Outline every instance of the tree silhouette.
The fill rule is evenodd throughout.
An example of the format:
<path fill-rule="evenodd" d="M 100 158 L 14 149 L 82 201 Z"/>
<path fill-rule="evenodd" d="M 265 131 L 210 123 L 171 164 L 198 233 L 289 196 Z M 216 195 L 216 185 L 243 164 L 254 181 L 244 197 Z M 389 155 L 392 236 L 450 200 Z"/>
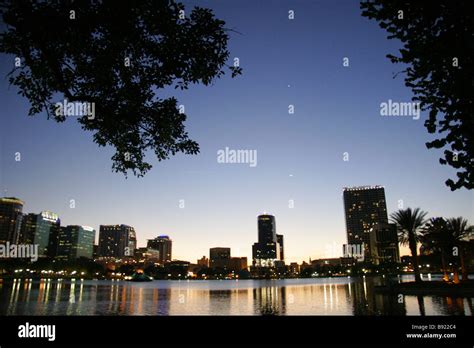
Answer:
<path fill-rule="evenodd" d="M 474 57 L 474 16 L 473 1 L 447 0 L 419 1 L 391 0 L 361 1 L 362 15 L 378 22 L 380 27 L 389 33 L 388 39 L 399 39 L 404 46 L 399 51 L 399 56 L 386 55 L 394 63 L 402 63 L 405 67 L 405 85 L 411 88 L 414 94 L 413 100 L 420 102 L 421 110 L 429 110 L 429 117 L 424 123 L 429 133 L 437 133 L 439 138 L 426 143 L 427 148 L 444 149 L 444 157 L 439 159 L 441 164 L 451 166 L 457 170 L 457 180 L 449 179 L 445 182 L 453 191 L 463 187 L 469 189 L 474 188 Z"/>
<path fill-rule="evenodd" d="M 420 240 L 425 249 L 434 253 L 439 253 L 441 260 L 441 266 L 443 274 L 443 281 L 449 282 L 449 277 L 447 263 L 452 246 L 451 240 L 449 235 L 447 221 L 441 217 L 436 217 L 429 220 L 422 229 L 421 232 Z"/>
<path fill-rule="evenodd" d="M 441 217 L 430 219 L 422 230 L 420 239 L 427 250 L 440 253 L 441 257 L 443 272 L 443 281 L 449 281 L 447 262 L 454 263 L 452 270 L 454 283 L 459 283 L 459 271 L 458 273 L 459 264 L 458 260 L 460 260 L 463 276 L 463 280 L 467 280 L 467 272 L 464 261 L 465 253 L 465 243 L 474 235 L 474 227 L 469 225 L 468 220 L 461 217 L 445 219 Z M 456 254 L 453 253 L 454 250 L 458 250 Z"/>
<path fill-rule="evenodd" d="M 28 99 L 30 104 L 29 115 L 46 112 L 48 117 L 62 123 L 66 118 L 64 112 L 58 112 L 58 102 L 94 105 L 94 117 L 81 112 L 77 119 L 84 131 L 93 131 L 93 140 L 100 146 L 112 145 L 116 151 L 112 158 L 114 171 L 126 174 L 131 170 L 135 176 L 142 176 L 153 166 L 145 161 L 146 151 L 153 150 L 158 160 L 164 160 L 177 153 L 195 154 L 199 152 L 199 145 L 189 138 L 184 125 L 187 116 L 179 107 L 174 97 L 160 98 L 156 93 L 162 88 L 174 88 L 187 89 L 190 84 L 200 83 L 208 85 L 224 74 L 224 70 L 227 66 L 234 77 L 242 72 L 240 67 L 227 65 L 229 32 L 225 27 L 225 22 L 216 18 L 211 10 L 197 7 L 186 13 L 183 4 L 172 1 L 159 1 L 147 0 L 122 2 L 109 0 L 101 1 L 0 1 L 0 14 L 4 21 L 3 31 L 0 35 L 0 52 L 14 55 L 15 64 L 8 75 L 10 84 L 18 87 L 20 94 Z"/>
<path fill-rule="evenodd" d="M 398 233 L 399 241 L 402 245 L 408 245 L 412 256 L 412 262 L 416 282 L 422 282 L 419 267 L 419 262 L 417 252 L 417 243 L 419 242 L 420 232 L 425 222 L 425 216 L 428 214 L 419 208 L 412 209 L 408 208 L 406 209 L 400 209 L 391 214 L 390 217 L 391 221 L 396 224 Z"/>

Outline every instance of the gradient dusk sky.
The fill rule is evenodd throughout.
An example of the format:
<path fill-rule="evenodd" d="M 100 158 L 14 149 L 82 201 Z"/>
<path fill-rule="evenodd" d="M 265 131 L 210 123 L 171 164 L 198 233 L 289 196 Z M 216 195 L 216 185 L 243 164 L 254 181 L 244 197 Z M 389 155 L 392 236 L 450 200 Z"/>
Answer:
<path fill-rule="evenodd" d="M 403 69 L 389 62 L 385 55 L 397 52 L 398 42 L 386 39 L 386 33 L 374 22 L 362 17 L 358 1 L 250 1 L 198 1 L 200 7 L 208 7 L 231 28 L 239 32 L 231 35 L 229 64 L 238 56 L 244 74 L 234 79 L 227 75 L 210 86 L 192 86 L 186 91 L 173 91 L 189 116 L 186 125 L 191 138 L 200 144 L 201 154 L 194 156 L 180 154 L 159 164 L 151 153 L 149 159 L 154 167 L 143 179 L 111 172 L 113 149 L 98 147 L 92 140 L 92 134 L 82 131 L 73 117 L 61 124 L 46 120 L 45 114 L 28 117 L 28 104 L 7 81 L 6 75 L 14 65 L 14 57 L 2 55 L 0 59 L 0 101 L 1 105 L 0 142 L 0 187 L 2 196 L 15 196 L 25 201 L 24 212 L 52 211 L 59 214 L 63 225 L 76 224 L 92 226 L 98 231 L 100 224 L 127 224 L 135 227 L 139 246 L 144 246 L 147 240 L 166 233 L 173 239 L 173 258 L 193 261 L 209 253 L 209 247 L 223 246 L 232 247 L 232 256 L 251 256 L 251 246 L 257 239 L 257 215 L 264 212 L 276 215 L 277 233 L 284 234 L 286 262 L 341 255 L 346 238 L 342 191 L 345 186 L 384 185 L 389 213 L 396 211 L 399 199 L 408 207 L 420 207 L 432 216 L 463 216 L 474 224 L 474 193 L 465 189 L 452 192 L 443 182 L 454 175 L 454 170 L 439 164 L 440 150 L 427 150 L 424 143 L 432 138 L 423 126 L 426 113 L 418 121 L 408 117 L 381 117 L 379 104 L 389 100 L 409 102 L 412 94 L 405 86 L 401 74 L 393 80 L 393 74 Z M 221 164 L 217 162 L 217 151 L 225 148 L 257 150 L 258 165 L 252 168 L 247 164 Z M 295 10 L 295 20 L 288 20 L 288 10 Z M 349 57 L 350 67 L 343 67 L 343 57 Z M 288 104 L 294 104 L 295 114 L 288 114 Z M 69 207 L 70 199 L 77 201 L 74 210 Z M 15 152 L 21 152 L 21 161 L 15 161 Z M 343 152 L 348 152 L 350 161 L 343 161 Z M 184 1 L 188 9 L 196 2 Z M 184 200 L 185 208 L 179 208 L 180 200 Z M 289 208 L 289 200 L 294 200 L 294 208 Z"/>

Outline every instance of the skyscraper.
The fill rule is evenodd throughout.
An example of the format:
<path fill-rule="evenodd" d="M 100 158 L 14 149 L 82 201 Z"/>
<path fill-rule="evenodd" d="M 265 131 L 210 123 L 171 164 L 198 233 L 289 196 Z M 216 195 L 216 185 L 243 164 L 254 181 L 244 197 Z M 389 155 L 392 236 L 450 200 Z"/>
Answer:
<path fill-rule="evenodd" d="M 23 201 L 13 197 L 4 197 L 0 199 L 0 243 L 4 244 L 4 243 L 8 242 L 16 244 L 18 237 L 21 224 L 22 214 L 23 205 L 24 205 Z"/>
<path fill-rule="evenodd" d="M 147 248 L 158 252 L 158 257 L 159 263 L 163 264 L 172 260 L 172 240 L 166 235 L 162 235 L 153 239 L 149 239 L 147 243 Z"/>
<path fill-rule="evenodd" d="M 110 257 L 121 258 L 129 256 L 133 256 L 136 248 L 136 234 L 134 228 L 127 225 L 122 224 L 120 225 L 100 225 L 99 238 L 99 256 L 104 257 Z"/>
<path fill-rule="evenodd" d="M 258 216 L 258 242 L 253 244 L 252 253 L 253 251 L 253 262 L 254 266 L 273 266 L 275 261 L 280 259 L 280 248 L 276 232 L 276 228 L 275 217 L 272 215 L 265 214 Z"/>
<path fill-rule="evenodd" d="M 283 235 L 279 234 L 277 234 L 277 241 L 279 245 L 280 252 L 280 256 L 279 260 L 283 261 L 284 259 L 284 246 Z"/>
<path fill-rule="evenodd" d="M 213 247 L 215 248 L 210 248 L 209 267 L 212 268 L 221 268 L 226 269 L 230 268 L 231 250 L 230 248 L 224 247 Z"/>
<path fill-rule="evenodd" d="M 400 262 L 399 248 L 398 241 L 397 228 L 395 224 L 389 223 L 378 223 L 372 226 L 370 233 L 370 239 L 372 262 L 377 265 L 381 263 L 389 263 Z"/>
<path fill-rule="evenodd" d="M 23 216 L 19 235 L 18 242 L 22 244 L 33 244 L 38 245 L 38 255 L 41 256 L 55 257 L 57 250 L 58 240 L 60 229 L 60 220 L 57 214 L 48 211 L 44 211 L 39 214 L 31 213 Z"/>
<path fill-rule="evenodd" d="M 379 223 L 388 224 L 388 218 L 386 205 L 385 192 L 383 186 L 364 186 L 360 187 L 344 188 L 343 193 L 346 225 L 347 239 L 349 245 L 364 245 L 364 261 L 371 262 L 371 253 L 372 247 L 371 243 L 370 232 L 373 226 Z"/>
<path fill-rule="evenodd" d="M 92 259 L 93 255 L 93 249 L 95 237 L 95 230 L 91 227 L 74 225 L 70 225 L 65 227 L 61 227 L 58 240 L 58 249 L 57 258 L 63 260 L 74 260 L 81 257 Z"/>

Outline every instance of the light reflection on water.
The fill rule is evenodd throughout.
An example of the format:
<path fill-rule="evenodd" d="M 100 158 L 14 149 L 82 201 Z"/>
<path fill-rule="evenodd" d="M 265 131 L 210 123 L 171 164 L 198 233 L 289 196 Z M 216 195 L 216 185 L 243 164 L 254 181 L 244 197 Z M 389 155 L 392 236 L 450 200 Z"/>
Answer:
<path fill-rule="evenodd" d="M 18 279 L 0 282 L 0 315 L 421 315 L 473 315 L 473 298 L 461 298 L 441 296 L 405 296 L 402 302 L 397 296 L 382 295 L 374 293 L 374 286 L 380 284 L 380 278 L 366 278 L 333 278 L 269 280 L 183 281 L 156 281 L 145 283 L 132 283 L 124 281 L 70 280 L 58 280 L 44 279 L 38 280 Z M 404 281 L 410 278 L 402 277 Z"/>

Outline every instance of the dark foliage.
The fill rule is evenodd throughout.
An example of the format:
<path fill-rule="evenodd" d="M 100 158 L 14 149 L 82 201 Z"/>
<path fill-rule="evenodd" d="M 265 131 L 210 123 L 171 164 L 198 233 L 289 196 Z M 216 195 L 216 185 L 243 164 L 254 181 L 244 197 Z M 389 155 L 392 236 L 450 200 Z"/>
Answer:
<path fill-rule="evenodd" d="M 160 0 L 122 1 L 0 1 L 0 14 L 5 25 L 0 37 L 0 52 L 11 54 L 21 59 L 21 66 L 14 68 L 9 74 L 9 82 L 18 88 L 20 94 L 28 99 L 30 104 L 29 115 L 45 112 L 59 123 L 65 120 L 64 114 L 59 113 L 55 104 L 65 99 L 69 102 L 95 103 L 95 117 L 79 116 L 78 121 L 84 130 L 93 132 L 93 139 L 100 146 L 112 145 L 116 151 L 112 158 L 114 170 L 126 174 L 130 171 L 141 177 L 152 167 L 145 159 L 147 150 L 153 150 L 158 160 L 164 160 L 177 153 L 195 154 L 199 152 L 199 145 L 189 138 L 184 125 L 186 114 L 180 111 L 175 97 L 161 98 L 156 94 L 160 89 L 170 87 L 185 89 L 191 84 L 200 83 L 207 85 L 224 74 L 223 68 L 228 67 L 233 77 L 241 72 L 241 68 L 225 65 L 229 55 L 227 48 L 229 37 L 224 21 L 216 18 L 211 10 L 197 7 L 187 13 L 181 3 Z"/>
<path fill-rule="evenodd" d="M 386 55 L 394 63 L 400 63 L 407 68 L 404 70 L 406 86 L 411 88 L 414 94 L 413 100 L 420 102 L 421 109 L 429 111 L 429 117 L 424 123 L 429 133 L 437 134 L 438 138 L 426 143 L 428 148 L 444 149 L 444 157 L 440 158 L 440 163 L 455 168 L 457 172 L 457 179 L 448 179 L 446 183 L 453 191 L 463 187 L 469 189 L 474 188 L 474 18 L 474 5 L 473 1 L 454 0 L 414 1 L 392 0 L 361 1 L 362 15 L 378 22 L 380 27 L 389 33 L 388 39 L 399 39 L 403 45 L 398 56 Z"/>

